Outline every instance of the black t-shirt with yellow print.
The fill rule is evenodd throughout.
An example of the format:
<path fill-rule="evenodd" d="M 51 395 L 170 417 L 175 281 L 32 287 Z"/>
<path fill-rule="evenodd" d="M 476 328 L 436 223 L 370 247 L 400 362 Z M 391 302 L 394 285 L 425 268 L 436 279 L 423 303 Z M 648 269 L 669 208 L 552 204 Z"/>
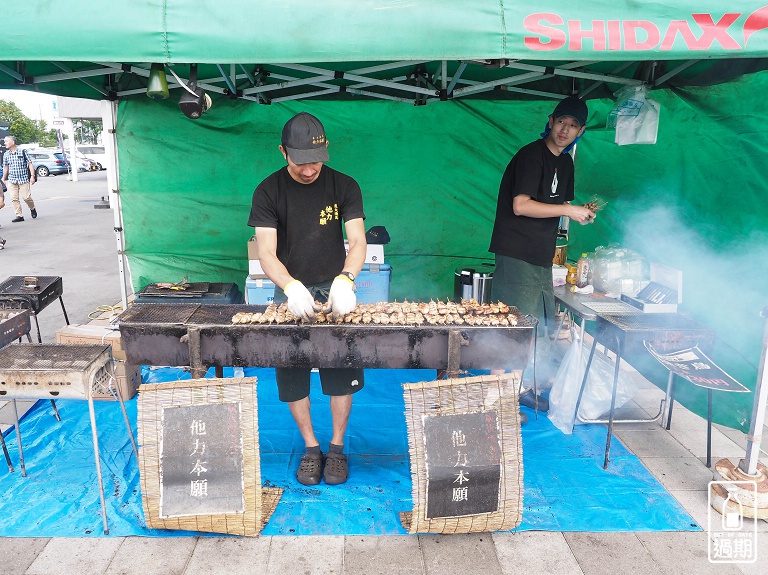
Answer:
<path fill-rule="evenodd" d="M 312 184 L 304 184 L 294 181 L 285 167 L 273 173 L 260 183 L 254 192 L 248 226 L 272 228 L 277 229 L 277 256 L 292 276 L 307 285 L 317 285 L 330 281 L 342 271 L 346 255 L 343 242 L 342 222 L 365 217 L 360 186 L 353 178 L 324 165 L 317 179 Z"/>

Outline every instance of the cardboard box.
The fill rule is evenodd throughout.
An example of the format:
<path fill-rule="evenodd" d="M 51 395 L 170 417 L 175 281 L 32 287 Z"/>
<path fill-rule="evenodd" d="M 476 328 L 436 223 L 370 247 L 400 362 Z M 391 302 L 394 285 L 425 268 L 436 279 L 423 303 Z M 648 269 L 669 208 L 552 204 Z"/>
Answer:
<path fill-rule="evenodd" d="M 132 364 L 128 364 L 122 361 L 113 361 L 115 382 L 112 385 L 119 389 L 123 400 L 125 401 L 134 398 L 141 383 L 141 373 L 140 366 Z M 116 401 L 115 397 L 110 393 L 108 389 L 104 389 L 103 393 L 93 393 L 93 400 Z"/>
<path fill-rule="evenodd" d="M 258 252 L 258 248 L 255 235 L 253 235 L 247 243 L 248 257 L 249 260 L 259 260 Z"/>
<path fill-rule="evenodd" d="M 249 264 L 249 277 L 256 279 L 266 279 L 267 277 L 261 266 L 258 255 L 258 249 L 255 235 L 249 239 L 247 243 Z"/>
<path fill-rule="evenodd" d="M 112 345 L 112 357 L 117 360 L 126 361 L 125 352 L 121 344 L 121 335 L 118 329 L 98 324 L 91 324 L 79 325 L 73 324 L 64 327 L 56 331 L 56 342 L 66 344 L 88 344 L 93 345 L 97 344 Z"/>

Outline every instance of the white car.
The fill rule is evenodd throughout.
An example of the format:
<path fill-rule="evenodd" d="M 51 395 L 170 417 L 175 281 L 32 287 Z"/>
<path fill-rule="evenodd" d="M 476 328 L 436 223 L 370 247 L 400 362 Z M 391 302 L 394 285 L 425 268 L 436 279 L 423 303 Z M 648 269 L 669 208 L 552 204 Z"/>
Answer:
<path fill-rule="evenodd" d="M 105 148 L 104 146 L 98 145 L 82 144 L 77 146 L 77 150 L 87 157 L 97 162 L 100 170 L 105 170 L 107 165 L 107 158 Z"/>

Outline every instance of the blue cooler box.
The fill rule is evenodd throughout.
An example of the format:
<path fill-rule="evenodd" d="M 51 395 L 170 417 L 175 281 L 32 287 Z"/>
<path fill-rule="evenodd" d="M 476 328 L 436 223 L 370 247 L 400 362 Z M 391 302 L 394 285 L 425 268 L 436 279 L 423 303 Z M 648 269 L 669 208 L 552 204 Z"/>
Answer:
<path fill-rule="evenodd" d="M 376 303 L 380 301 L 388 301 L 391 276 L 391 266 L 387 264 L 365 264 L 360 273 L 355 279 L 357 300 L 360 303 Z M 275 285 L 270 279 L 256 279 L 247 277 L 245 284 L 245 303 L 253 305 L 266 305 L 272 303 L 274 296 Z"/>
<path fill-rule="evenodd" d="M 365 264 L 360 273 L 355 279 L 357 300 L 360 303 L 376 303 L 382 301 L 389 301 L 389 297 L 391 276 L 391 266 L 388 264 Z"/>
<path fill-rule="evenodd" d="M 270 279 L 255 279 L 247 276 L 245 284 L 245 303 L 253 305 L 264 305 L 271 304 L 274 299 L 275 284 Z"/>

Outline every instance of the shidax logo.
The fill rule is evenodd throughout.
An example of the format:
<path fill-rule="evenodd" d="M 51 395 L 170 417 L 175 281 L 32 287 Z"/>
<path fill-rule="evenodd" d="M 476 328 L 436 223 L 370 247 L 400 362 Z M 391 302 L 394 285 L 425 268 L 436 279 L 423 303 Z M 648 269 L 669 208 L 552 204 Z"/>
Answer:
<path fill-rule="evenodd" d="M 725 50 L 744 50 L 752 35 L 768 28 L 768 5 L 756 10 L 745 18 L 739 35 L 737 22 L 742 18 L 742 12 L 731 12 L 722 14 L 700 13 L 692 14 L 687 19 L 659 21 L 632 19 L 623 20 L 612 19 L 584 21 L 580 20 L 566 20 L 558 14 L 550 12 L 539 12 L 528 15 L 523 21 L 524 30 L 537 35 L 524 37 L 524 47 L 536 51 L 553 51 L 561 49 L 581 51 L 585 41 L 591 42 L 593 51 L 649 51 L 654 50 L 671 51 L 676 42 L 682 41 L 687 49 L 693 51 L 704 51 L 719 47 Z"/>

